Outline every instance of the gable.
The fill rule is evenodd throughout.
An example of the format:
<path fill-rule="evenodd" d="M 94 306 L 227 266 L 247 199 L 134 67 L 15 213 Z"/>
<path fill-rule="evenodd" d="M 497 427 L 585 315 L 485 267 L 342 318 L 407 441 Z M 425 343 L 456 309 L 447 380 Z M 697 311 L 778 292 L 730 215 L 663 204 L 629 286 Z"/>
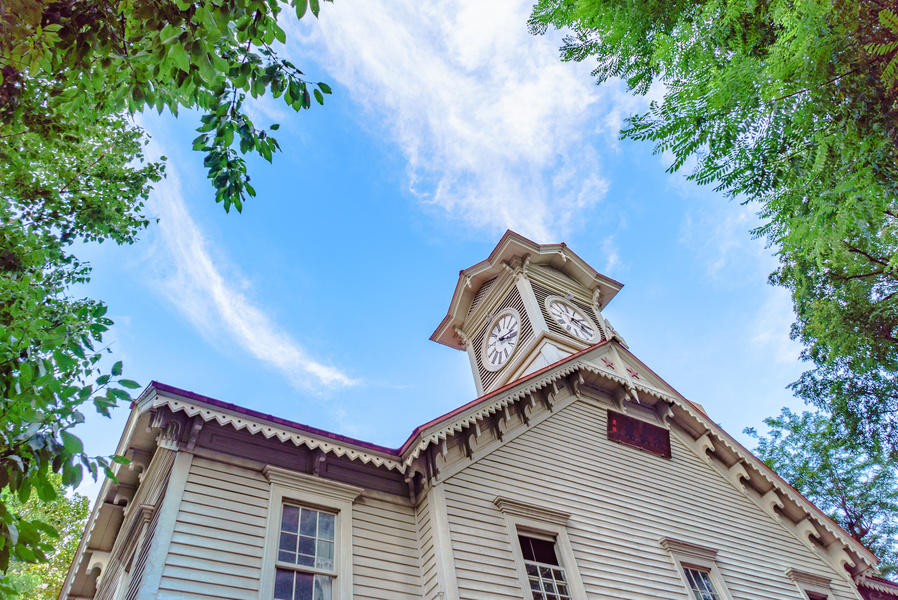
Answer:
<path fill-rule="evenodd" d="M 564 408 L 577 401 L 592 402 L 602 407 L 667 428 L 725 483 L 786 530 L 803 545 L 841 571 L 857 576 L 868 572 L 877 562 L 874 556 L 707 417 L 700 408 L 681 397 L 622 346 L 613 341 L 596 345 L 483 397 L 418 429 L 401 450 L 408 479 L 417 482 L 416 490 L 445 481 L 489 456 Z M 622 367 L 627 364 L 638 366 L 646 377 L 634 377 Z M 616 356 L 613 367 L 606 365 L 601 358 Z"/>
<path fill-rule="evenodd" d="M 670 460 L 609 440 L 606 435 L 607 405 L 590 398 L 575 399 L 489 454 L 443 480 L 452 545 L 461 596 L 510 595 L 520 591 L 505 522 L 494 502 L 497 497 L 516 499 L 534 505 L 571 514 L 566 528 L 582 579 L 589 597 L 646 598 L 683 597 L 681 578 L 659 540 L 673 538 L 717 547 L 719 569 L 734 597 L 801 598 L 795 585 L 785 572 L 790 568 L 831 579 L 835 598 L 855 598 L 852 588 L 835 566 L 797 539 L 785 525 L 775 520 L 698 454 L 692 445 L 676 430 L 672 431 Z"/>

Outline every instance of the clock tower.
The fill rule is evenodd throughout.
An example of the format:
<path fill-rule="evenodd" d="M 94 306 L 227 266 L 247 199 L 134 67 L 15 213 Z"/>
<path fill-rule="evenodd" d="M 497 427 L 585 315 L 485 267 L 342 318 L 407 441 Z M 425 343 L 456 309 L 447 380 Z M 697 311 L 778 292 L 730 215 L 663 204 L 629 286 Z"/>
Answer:
<path fill-rule="evenodd" d="M 598 273 L 563 244 L 537 244 L 512 231 L 507 231 L 487 259 L 461 272 L 447 315 L 430 338 L 434 341 L 467 352 L 479 395 L 483 395 L 580 351 L 613 338 L 623 341 L 602 317 L 602 311 L 623 285 Z"/>

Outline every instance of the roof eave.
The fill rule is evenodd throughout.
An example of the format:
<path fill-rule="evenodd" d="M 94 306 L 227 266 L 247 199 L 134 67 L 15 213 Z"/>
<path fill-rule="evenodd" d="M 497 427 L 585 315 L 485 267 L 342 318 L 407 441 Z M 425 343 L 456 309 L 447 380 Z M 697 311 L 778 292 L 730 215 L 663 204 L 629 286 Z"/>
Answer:
<path fill-rule="evenodd" d="M 502 262 L 511 258 L 506 256 L 510 247 L 517 246 L 513 252 L 512 257 L 520 251 L 541 256 L 547 256 L 563 253 L 565 257 L 565 263 L 570 260 L 579 267 L 583 277 L 576 278 L 588 288 L 599 287 L 601 291 L 600 309 L 604 309 L 622 287 L 622 283 L 599 273 L 563 243 L 551 244 L 538 244 L 508 229 L 486 259 L 459 272 L 459 277 L 446 315 L 429 339 L 455 349 L 463 350 L 464 346 L 455 332 L 455 327 L 461 326 L 464 321 L 462 302 L 467 292 L 473 295 L 486 280 L 502 272 Z"/>

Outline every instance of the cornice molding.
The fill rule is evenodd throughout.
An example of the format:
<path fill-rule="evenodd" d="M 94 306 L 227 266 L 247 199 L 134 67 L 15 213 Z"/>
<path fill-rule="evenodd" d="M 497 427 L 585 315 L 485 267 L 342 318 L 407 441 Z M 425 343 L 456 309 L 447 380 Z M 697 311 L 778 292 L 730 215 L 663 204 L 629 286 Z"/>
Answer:
<path fill-rule="evenodd" d="M 343 502 L 353 502 L 365 491 L 359 487 L 337 482 L 320 477 L 310 475 L 270 465 L 268 465 L 262 470 L 265 476 L 271 484 L 290 488 L 297 491 L 325 496 Z"/>
<path fill-rule="evenodd" d="M 564 526 L 570 518 L 570 513 L 531 504 L 505 497 L 498 496 L 492 501 L 502 513 L 513 516 Z"/>
<path fill-rule="evenodd" d="M 823 588 L 829 588 L 831 581 L 831 579 L 827 577 L 806 572 L 792 568 L 788 568 L 785 572 L 787 576 L 799 585 L 806 585 L 815 586 Z"/>
<path fill-rule="evenodd" d="M 667 537 L 664 537 L 659 540 L 661 545 L 668 551 L 680 557 L 699 559 L 709 561 L 715 561 L 718 553 L 717 549 L 712 548 L 689 542 Z"/>

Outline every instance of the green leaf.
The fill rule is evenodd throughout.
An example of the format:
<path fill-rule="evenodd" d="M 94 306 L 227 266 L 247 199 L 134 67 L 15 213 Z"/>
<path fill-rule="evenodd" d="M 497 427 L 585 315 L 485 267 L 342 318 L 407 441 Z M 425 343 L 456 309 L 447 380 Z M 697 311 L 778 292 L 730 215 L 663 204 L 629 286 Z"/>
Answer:
<path fill-rule="evenodd" d="M 132 380 L 124 379 L 120 379 L 117 383 L 123 387 L 130 389 L 137 389 L 141 387 L 138 383 Z"/>
<path fill-rule="evenodd" d="M 319 2 L 319 0 L 309 0 L 310 7 L 313 14 L 316 18 L 318 17 L 320 9 Z"/>
<path fill-rule="evenodd" d="M 184 72 L 190 72 L 190 62 L 188 54 L 183 45 L 179 44 L 173 44 L 169 50 L 169 56 L 173 61 L 177 68 Z"/>
<path fill-rule="evenodd" d="M 113 376 L 117 377 L 121 375 L 122 374 L 123 366 L 122 361 L 117 361 L 113 366 L 111 372 Z"/>
<path fill-rule="evenodd" d="M 83 452 L 83 445 L 80 439 L 74 435 L 64 430 L 59 433 L 66 451 L 67 452 L 74 455 Z"/>

